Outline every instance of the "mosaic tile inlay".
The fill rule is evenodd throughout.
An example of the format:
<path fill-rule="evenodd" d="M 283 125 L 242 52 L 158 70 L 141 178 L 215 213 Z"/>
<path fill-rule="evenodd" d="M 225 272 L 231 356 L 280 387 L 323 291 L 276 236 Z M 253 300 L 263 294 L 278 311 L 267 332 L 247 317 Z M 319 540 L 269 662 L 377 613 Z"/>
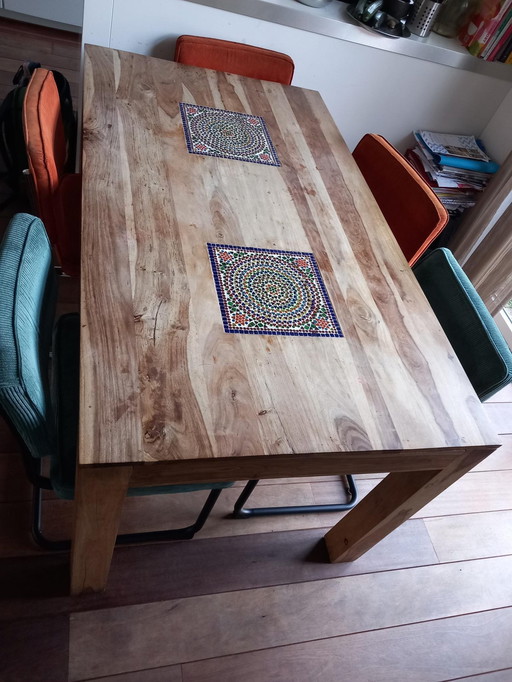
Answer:
<path fill-rule="evenodd" d="M 181 102 L 180 108 L 188 151 L 192 153 L 233 159 L 273 166 L 281 166 L 279 160 L 262 117 L 203 106 L 189 104 Z"/>
<path fill-rule="evenodd" d="M 229 333 L 242 333 L 303 336 L 338 337 L 343 336 L 313 253 L 286 251 L 208 243 L 208 249 L 225 331 Z"/>

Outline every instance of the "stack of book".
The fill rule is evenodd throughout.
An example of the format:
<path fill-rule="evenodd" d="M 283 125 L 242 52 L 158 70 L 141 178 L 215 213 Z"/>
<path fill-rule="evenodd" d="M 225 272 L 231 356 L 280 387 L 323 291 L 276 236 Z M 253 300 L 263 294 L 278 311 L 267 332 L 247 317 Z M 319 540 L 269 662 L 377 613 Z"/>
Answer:
<path fill-rule="evenodd" d="M 472 55 L 488 61 L 495 61 L 512 64 L 512 0 L 482 0 L 477 11 L 471 16 L 459 35 L 459 39 Z"/>
<path fill-rule="evenodd" d="M 499 165 L 491 160 L 478 140 L 473 136 L 446 134 L 421 130 L 413 132 L 416 142 L 416 146 L 407 150 L 406 157 L 413 166 L 434 191 L 451 216 L 456 216 L 476 203 L 478 196 L 494 173 L 498 170 Z"/>

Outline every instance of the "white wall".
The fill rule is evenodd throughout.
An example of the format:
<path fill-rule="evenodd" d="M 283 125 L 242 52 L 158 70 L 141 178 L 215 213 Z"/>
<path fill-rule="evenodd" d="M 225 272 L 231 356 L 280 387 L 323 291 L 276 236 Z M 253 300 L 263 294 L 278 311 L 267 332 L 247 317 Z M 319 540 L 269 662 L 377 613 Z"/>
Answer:
<path fill-rule="evenodd" d="M 176 36 L 187 33 L 246 42 L 289 53 L 296 63 L 295 85 L 320 91 L 348 145 L 353 148 L 364 132 L 380 132 L 399 148 L 404 149 L 410 139 L 410 131 L 416 127 L 440 131 L 480 134 L 511 90 L 510 82 L 300 30 L 283 26 L 180 0 L 85 0 L 84 41 L 130 51 L 171 59 Z"/>
<path fill-rule="evenodd" d="M 490 156 L 501 164 L 503 163 L 512 150 L 512 90 L 505 98 L 495 113 L 482 133 L 481 137 Z M 479 240 L 475 242 L 472 250 L 467 254 L 465 259 L 460 263 L 462 264 L 470 257 L 506 210 L 512 203 L 512 185 L 509 181 L 508 194 L 488 222 L 486 227 L 482 231 Z M 506 325 L 507 334 L 510 335 L 510 325 Z M 512 158 L 510 158 L 508 164 L 512 163 Z"/>
<path fill-rule="evenodd" d="M 482 138 L 490 155 L 500 163 L 503 162 L 508 154 L 512 149 L 512 89 L 505 98 L 491 119 L 482 133 Z"/>

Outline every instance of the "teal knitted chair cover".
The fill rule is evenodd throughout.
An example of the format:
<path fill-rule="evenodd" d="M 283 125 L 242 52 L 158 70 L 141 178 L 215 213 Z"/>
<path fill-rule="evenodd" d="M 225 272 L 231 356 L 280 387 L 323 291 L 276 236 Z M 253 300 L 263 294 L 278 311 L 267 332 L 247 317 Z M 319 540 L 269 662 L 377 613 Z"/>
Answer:
<path fill-rule="evenodd" d="M 56 296 L 56 278 L 53 268 L 50 244 L 43 225 L 39 219 L 26 214 L 17 214 L 11 220 L 0 248 L 0 406 L 22 440 L 31 456 L 35 458 L 51 457 L 51 483 L 58 497 L 73 499 L 77 448 L 79 389 L 79 317 L 75 314 L 61 316 L 57 323 L 54 336 L 51 391 L 49 376 L 49 357 L 51 348 Z M 174 485 L 129 489 L 128 495 L 165 494 L 225 488 L 231 486 L 231 481 L 189 485 Z"/>
<path fill-rule="evenodd" d="M 50 398 L 48 379 L 48 361 L 55 309 L 56 283 L 53 271 L 51 249 L 44 227 L 39 219 L 26 214 L 18 214 L 11 221 L 0 248 L 0 404 L 32 456 L 38 458 L 51 455 L 56 451 L 57 443 L 54 415 Z"/>
<path fill-rule="evenodd" d="M 512 381 L 512 354 L 496 324 L 473 285 L 449 250 L 444 247 L 432 251 L 412 269 L 420 284 L 466 373 L 480 399 L 484 401 Z"/>

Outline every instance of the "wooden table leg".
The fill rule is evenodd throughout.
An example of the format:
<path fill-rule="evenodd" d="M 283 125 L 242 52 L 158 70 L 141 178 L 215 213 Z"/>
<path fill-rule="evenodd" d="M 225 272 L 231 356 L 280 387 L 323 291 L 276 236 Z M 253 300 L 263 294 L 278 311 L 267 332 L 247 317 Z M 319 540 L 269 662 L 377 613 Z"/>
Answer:
<path fill-rule="evenodd" d="M 331 562 L 348 562 L 356 559 L 370 549 L 378 542 L 399 526 L 492 452 L 496 448 L 486 448 L 458 457 L 443 469 L 422 471 L 390 473 L 324 536 Z"/>
<path fill-rule="evenodd" d="M 121 512 L 131 474 L 132 466 L 124 467 L 79 467 L 77 471 L 75 494 L 75 522 L 71 560 L 71 594 L 79 594 L 89 591 L 100 591 L 105 589 L 118 530 Z"/>

